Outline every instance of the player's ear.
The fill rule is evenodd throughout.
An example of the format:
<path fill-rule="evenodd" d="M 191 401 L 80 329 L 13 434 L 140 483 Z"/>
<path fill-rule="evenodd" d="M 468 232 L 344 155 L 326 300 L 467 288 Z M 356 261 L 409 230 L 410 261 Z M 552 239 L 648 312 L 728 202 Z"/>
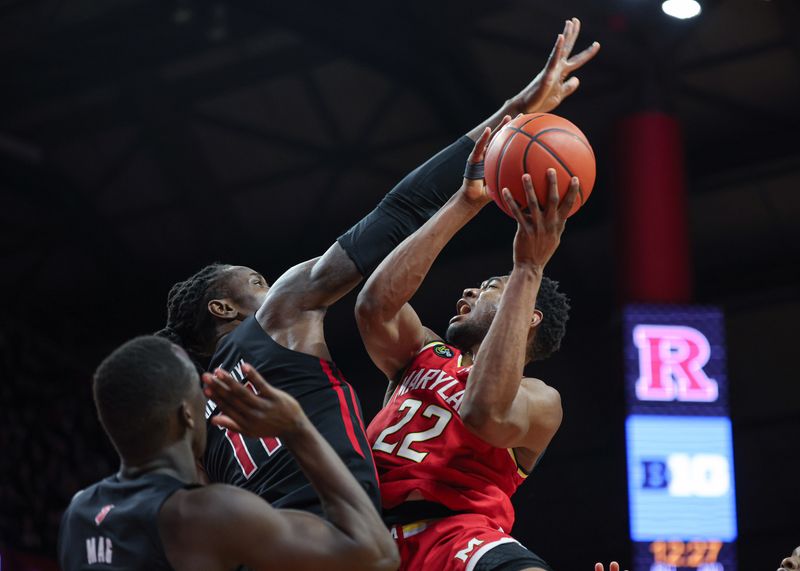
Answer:
<path fill-rule="evenodd" d="M 213 299 L 208 302 L 207 307 L 212 316 L 225 320 L 231 320 L 236 318 L 239 314 L 238 310 L 232 305 L 228 299 Z"/>
<path fill-rule="evenodd" d="M 196 415 L 193 413 L 191 403 L 184 399 L 181 403 L 179 410 L 179 420 L 182 426 L 190 430 L 195 428 L 195 423 L 198 419 L 195 418 Z"/>
<path fill-rule="evenodd" d="M 541 322 L 543 318 L 543 315 L 541 311 L 535 308 L 531 322 L 531 329 L 535 329 Z"/>

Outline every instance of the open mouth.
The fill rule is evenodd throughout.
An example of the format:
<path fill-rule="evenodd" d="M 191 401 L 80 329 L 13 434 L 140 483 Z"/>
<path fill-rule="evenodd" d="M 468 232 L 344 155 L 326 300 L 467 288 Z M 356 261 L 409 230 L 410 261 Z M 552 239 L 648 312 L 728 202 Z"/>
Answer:
<path fill-rule="evenodd" d="M 457 313 L 450 321 L 451 323 L 461 317 L 471 312 L 471 307 L 467 301 L 461 298 L 457 303 L 456 309 Z"/>

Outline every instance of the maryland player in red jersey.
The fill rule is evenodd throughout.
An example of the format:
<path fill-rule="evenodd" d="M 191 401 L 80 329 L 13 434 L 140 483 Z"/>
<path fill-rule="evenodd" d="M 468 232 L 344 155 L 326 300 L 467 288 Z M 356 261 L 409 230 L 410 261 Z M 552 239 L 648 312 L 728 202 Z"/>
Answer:
<path fill-rule="evenodd" d="M 423 325 L 408 301 L 417 290 L 442 248 L 487 202 L 481 167 L 490 132 L 487 128 L 477 142 L 468 164 L 463 186 L 440 211 L 387 257 L 367 282 L 358 299 L 356 313 L 361 335 L 373 361 L 391 381 L 384 407 L 367 430 L 379 473 L 385 518 L 396 538 L 404 570 L 483 571 L 550 570 L 547 564 L 509 535 L 515 519 L 510 497 L 534 467 L 560 425 L 562 414 L 559 392 L 537 379 L 523 377 L 524 366 L 557 350 L 564 334 L 569 305 L 552 280 L 543 277 L 543 269 L 557 248 L 567 217 L 579 191 L 579 181 L 574 178 L 561 202 L 554 171 L 548 171 L 548 202 L 540 208 L 529 175 L 522 177 L 531 211 L 523 213 L 506 189 L 502 192 L 519 225 L 514 242 L 514 265 L 510 275 L 489 278 L 477 288 L 466 288 L 447 329 L 446 342 Z"/>

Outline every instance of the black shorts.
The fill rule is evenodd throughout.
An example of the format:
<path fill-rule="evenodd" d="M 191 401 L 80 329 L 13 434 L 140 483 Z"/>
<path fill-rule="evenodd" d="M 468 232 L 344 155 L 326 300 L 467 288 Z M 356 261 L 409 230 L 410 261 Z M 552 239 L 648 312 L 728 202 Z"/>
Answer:
<path fill-rule="evenodd" d="M 474 571 L 518 571 L 530 568 L 539 568 L 549 571 L 554 571 L 546 562 L 537 555 L 516 542 L 508 542 L 497 546 L 483 555 L 474 567 Z"/>

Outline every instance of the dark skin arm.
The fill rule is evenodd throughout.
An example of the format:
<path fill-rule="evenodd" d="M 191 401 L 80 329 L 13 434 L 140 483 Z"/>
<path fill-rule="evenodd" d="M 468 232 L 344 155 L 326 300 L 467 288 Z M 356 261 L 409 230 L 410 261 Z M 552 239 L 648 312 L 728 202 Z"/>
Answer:
<path fill-rule="evenodd" d="M 338 243 L 334 243 L 322 256 L 295 266 L 281 276 L 273 285 L 262 307 L 257 313 L 257 318 L 262 327 L 275 341 L 287 348 L 330 360 L 322 325 L 326 309 L 357 286 L 363 278 L 353 262 Z M 593 58 L 599 50 L 599 44 L 595 43 L 576 55 L 571 55 L 580 31 L 580 20 L 573 18 L 565 23 L 563 33 L 558 36 L 553 49 L 542 71 L 519 93 L 505 102 L 498 111 L 475 127 L 467 135 L 476 142 L 486 128 L 495 129 L 505 115 L 515 116 L 520 113 L 549 112 L 578 89 L 579 81 L 572 74 Z"/>
<path fill-rule="evenodd" d="M 408 302 L 418 289 L 441 251 L 458 231 L 478 213 L 489 200 L 482 180 L 465 180 L 460 190 L 429 220 L 418 230 L 406 239 L 386 257 L 367 281 L 358 297 L 355 310 L 357 323 L 365 348 L 373 361 L 389 379 L 396 381 L 398 375 L 424 345 L 441 337 L 423 326 L 417 314 Z M 482 162 L 491 133 L 487 127 L 477 142 L 469 159 L 470 163 Z M 510 119 L 507 115 L 502 124 Z"/>
<path fill-rule="evenodd" d="M 159 525 L 169 560 L 177 570 L 232 569 L 242 564 L 254 569 L 273 570 L 295 569 L 299 571 L 324 569 L 348 571 L 397 569 L 399 561 L 395 545 L 369 498 L 330 446 L 311 424 L 293 397 L 268 385 L 253 368 L 245 364 L 243 371 L 258 393 L 254 394 L 221 369 L 212 376 L 205 374 L 206 392 L 227 414 L 214 417 L 213 424 L 253 436 L 278 436 L 290 450 L 320 496 L 328 521 L 309 513 L 274 509 L 258 496 L 234 487 L 218 485 L 176 493 L 162 508 Z"/>
<path fill-rule="evenodd" d="M 497 447 L 518 448 L 532 452 L 534 457 L 545 448 L 560 425 L 561 419 L 560 397 L 556 391 L 538 380 L 523 378 L 528 340 L 532 328 L 542 317 L 534 311 L 536 298 L 545 266 L 559 245 L 567 216 L 576 199 L 579 185 L 577 178 L 573 178 L 568 192 L 560 203 L 555 172 L 549 168 L 547 175 L 549 186 L 547 203 L 543 212 L 540 208 L 529 175 L 523 175 L 523 184 L 530 209 L 523 213 L 507 189 L 503 189 L 503 197 L 517 220 L 518 227 L 514 242 L 514 266 L 506 285 L 496 314 L 475 358 L 460 411 L 464 423 L 484 440 Z"/>

